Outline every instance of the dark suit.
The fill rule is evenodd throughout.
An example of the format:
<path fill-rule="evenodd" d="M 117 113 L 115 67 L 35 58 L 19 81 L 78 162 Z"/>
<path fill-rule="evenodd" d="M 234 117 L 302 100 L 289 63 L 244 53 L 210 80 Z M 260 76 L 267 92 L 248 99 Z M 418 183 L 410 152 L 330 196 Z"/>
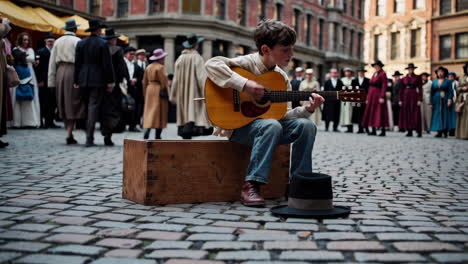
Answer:
<path fill-rule="evenodd" d="M 136 125 L 140 124 L 140 122 L 143 112 L 143 105 L 144 101 L 143 96 L 142 82 L 143 80 L 144 72 L 143 68 L 139 67 L 137 62 L 134 62 L 134 72 L 133 76 L 130 76 L 130 79 L 136 79 L 136 83 L 135 86 L 131 86 L 129 87 L 129 91 L 131 95 L 135 100 L 136 105 L 135 106 L 134 116 L 133 117 L 129 124 L 130 128 L 134 128 Z"/>
<path fill-rule="evenodd" d="M 80 86 L 80 90 L 84 99 L 88 106 L 87 109 L 88 113 L 87 124 L 87 142 L 92 143 L 94 140 L 94 134 L 95 124 L 100 114 L 100 109 L 103 97 L 107 95 L 106 88 L 107 88 L 107 84 L 114 83 L 114 76 L 108 42 L 96 35 L 92 35 L 80 41 L 79 41 L 76 47 L 75 62 L 74 82 Z"/>
<path fill-rule="evenodd" d="M 297 78 L 294 78 L 291 82 L 292 91 L 299 91 L 300 84 L 302 80 L 298 80 Z M 294 108 L 301 105 L 300 102 L 301 101 L 292 101 L 292 108 Z"/>
<path fill-rule="evenodd" d="M 340 117 L 340 101 L 335 98 L 331 97 L 324 102 L 324 104 L 322 116 L 322 120 L 324 120 L 326 124 L 326 130 L 328 130 L 329 124 L 332 120 L 333 124 L 333 128 L 335 131 L 338 130 L 339 121 Z M 324 91 L 337 91 L 342 90 L 343 84 L 340 79 L 337 79 L 336 85 L 334 88 L 331 80 L 327 80 L 324 85 Z"/>
<path fill-rule="evenodd" d="M 54 92 L 49 90 L 47 85 L 48 75 L 48 71 L 50 56 L 50 51 L 47 47 L 43 47 L 37 51 L 37 55 L 39 55 L 39 63 L 35 70 L 38 83 L 43 83 L 43 85 L 39 87 L 39 94 L 41 117 L 41 126 L 49 127 L 54 125 L 53 121 L 55 114 L 56 105 L 55 94 Z"/>
<path fill-rule="evenodd" d="M 363 128 L 361 124 L 365 109 L 365 103 L 361 103 L 361 106 L 357 107 L 356 105 L 353 109 L 352 122 L 353 123 L 360 125 L 359 126 L 359 132 L 363 132 Z M 366 91 L 367 94 L 369 87 L 369 79 L 365 77 L 364 76 L 362 84 L 359 84 L 359 80 L 358 77 L 357 77 L 352 80 L 351 86 L 354 88 L 359 87 L 357 88 L 362 89 Z"/>

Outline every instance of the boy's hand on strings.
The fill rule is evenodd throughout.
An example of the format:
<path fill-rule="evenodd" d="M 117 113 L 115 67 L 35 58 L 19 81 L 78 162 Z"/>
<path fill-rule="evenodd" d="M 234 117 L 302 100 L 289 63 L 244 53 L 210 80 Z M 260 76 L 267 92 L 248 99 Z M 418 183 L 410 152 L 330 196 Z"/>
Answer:
<path fill-rule="evenodd" d="M 309 97 L 309 104 L 305 106 L 305 108 L 308 112 L 313 113 L 315 110 L 317 108 L 326 100 L 321 96 L 317 94 L 313 93 L 312 92 L 311 97 Z"/>
<path fill-rule="evenodd" d="M 263 86 L 252 80 L 248 80 L 245 85 L 243 91 L 248 93 L 249 94 L 256 100 L 260 100 L 264 95 L 264 90 L 265 90 L 264 86 Z"/>

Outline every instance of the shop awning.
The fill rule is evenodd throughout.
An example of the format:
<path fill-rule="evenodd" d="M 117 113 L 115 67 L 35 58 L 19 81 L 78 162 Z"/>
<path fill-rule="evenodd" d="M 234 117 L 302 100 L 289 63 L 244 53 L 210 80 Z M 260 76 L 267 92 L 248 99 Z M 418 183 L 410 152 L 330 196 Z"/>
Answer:
<path fill-rule="evenodd" d="M 61 19 L 48 11 L 42 8 L 33 8 L 28 6 L 23 8 L 24 9 L 35 14 L 41 18 L 53 27 L 53 29 L 52 33 L 57 34 L 64 34 L 65 31 L 61 28 L 66 24 Z"/>
<path fill-rule="evenodd" d="M 48 32 L 54 32 L 54 27 L 42 18 L 35 13 L 29 9 L 20 7 L 9 1 L 0 0 L 0 16 L 8 18 L 11 22 L 11 23 L 20 27 L 37 31 Z"/>

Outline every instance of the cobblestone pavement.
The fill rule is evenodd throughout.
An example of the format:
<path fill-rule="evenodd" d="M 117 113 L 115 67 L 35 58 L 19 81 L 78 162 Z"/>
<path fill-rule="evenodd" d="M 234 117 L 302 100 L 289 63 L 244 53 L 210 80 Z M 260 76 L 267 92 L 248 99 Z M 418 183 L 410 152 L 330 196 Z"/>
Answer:
<path fill-rule="evenodd" d="M 0 151 L 0 263 L 53 263 L 64 264 L 87 263 L 99 264 L 194 263 L 306 263 L 319 261 L 340 262 L 468 262 L 468 142 L 452 139 L 437 139 L 426 134 L 422 139 L 405 137 L 398 133 L 391 133 L 385 138 L 353 134 L 318 132 L 314 154 L 314 170 L 334 175 L 334 204 L 352 206 L 352 214 L 346 219 L 317 221 L 304 219 L 281 219 L 271 215 L 268 208 L 247 208 L 236 202 L 228 202 L 158 206 L 142 206 L 121 198 L 123 138 L 140 138 L 142 133 L 124 133 L 114 137 L 115 147 L 102 147 L 102 137 L 97 137 L 98 147 L 66 146 L 63 130 L 11 130 L 5 139 L 12 145 Z M 174 138 L 175 127 L 171 126 L 162 136 Z M 80 143 L 84 143 L 84 132 L 75 134 Z M 268 201 L 269 208 L 279 201 Z"/>

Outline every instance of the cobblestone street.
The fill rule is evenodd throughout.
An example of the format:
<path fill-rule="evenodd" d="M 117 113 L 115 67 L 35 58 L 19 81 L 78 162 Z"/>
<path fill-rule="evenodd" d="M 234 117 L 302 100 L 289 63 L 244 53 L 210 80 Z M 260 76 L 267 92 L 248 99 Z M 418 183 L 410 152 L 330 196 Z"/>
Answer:
<path fill-rule="evenodd" d="M 10 130 L 4 141 L 11 143 L 8 148 L 0 150 L 0 263 L 114 264 L 189 263 L 275 263 L 346 262 L 461 262 L 468 263 L 468 142 L 454 139 L 438 139 L 426 134 L 421 138 L 407 138 L 401 133 L 392 132 L 385 138 L 353 134 L 324 132 L 322 126 L 317 136 L 313 158 L 314 171 L 332 175 L 334 182 L 334 205 L 352 206 L 350 218 L 333 220 L 281 219 L 271 215 L 268 208 L 247 208 L 236 202 L 228 202 L 158 206 L 144 206 L 122 199 L 122 174 L 123 138 L 142 138 L 142 133 L 124 133 L 113 136 L 116 147 L 104 147 L 102 137 L 96 131 L 98 147 L 84 148 L 85 133 L 79 130 L 75 135 L 80 145 L 66 146 L 64 129 Z M 175 126 L 163 132 L 163 138 L 175 138 Z M 281 201 L 268 201 L 268 207 L 276 205 Z"/>

